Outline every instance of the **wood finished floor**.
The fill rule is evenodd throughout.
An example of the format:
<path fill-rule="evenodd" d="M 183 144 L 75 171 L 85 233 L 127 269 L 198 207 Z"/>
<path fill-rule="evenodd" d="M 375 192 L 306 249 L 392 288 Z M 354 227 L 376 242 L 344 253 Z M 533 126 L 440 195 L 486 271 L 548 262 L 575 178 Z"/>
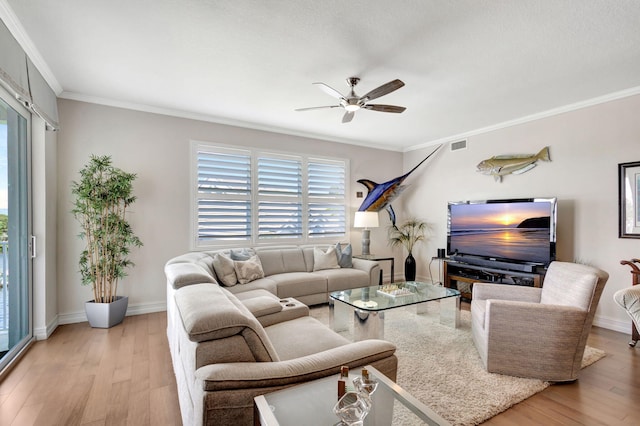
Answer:
<path fill-rule="evenodd" d="M 172 369 L 166 336 L 166 313 L 154 313 L 127 317 L 123 323 L 109 330 L 91 329 L 87 322 L 60 326 L 48 340 L 35 343 L 25 356 L 0 384 L 0 425 L 136 425 L 181 425 L 175 381 Z M 640 346 L 636 349 L 628 348 L 629 335 L 594 327 L 588 343 L 607 352 L 607 356 L 581 372 L 578 381 L 570 384 L 554 385 L 487 421 L 485 425 L 640 425 Z"/>

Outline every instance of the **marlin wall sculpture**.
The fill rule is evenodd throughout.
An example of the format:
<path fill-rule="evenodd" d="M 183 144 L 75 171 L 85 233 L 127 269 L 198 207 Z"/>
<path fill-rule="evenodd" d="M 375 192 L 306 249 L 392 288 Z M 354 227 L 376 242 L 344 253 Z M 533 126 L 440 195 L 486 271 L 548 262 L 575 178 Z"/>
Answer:
<path fill-rule="evenodd" d="M 361 179 L 357 181 L 367 187 L 368 193 L 358 211 L 369 211 L 378 212 L 386 208 L 392 223 L 395 227 L 396 219 L 395 213 L 390 203 L 398 197 L 407 187 L 401 185 L 404 180 L 422 164 L 440 149 L 441 145 L 437 148 L 407 173 L 401 176 L 386 182 L 379 184 L 367 179 Z"/>

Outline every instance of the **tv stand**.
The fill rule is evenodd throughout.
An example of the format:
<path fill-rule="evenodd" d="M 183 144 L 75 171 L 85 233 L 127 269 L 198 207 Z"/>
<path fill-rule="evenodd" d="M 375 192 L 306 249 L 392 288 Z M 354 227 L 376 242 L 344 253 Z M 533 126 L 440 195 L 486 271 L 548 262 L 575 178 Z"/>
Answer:
<path fill-rule="evenodd" d="M 536 268 L 531 272 L 524 272 L 501 268 L 503 262 L 496 262 L 495 267 L 487 260 L 485 265 L 473 265 L 449 258 L 444 260 L 444 287 L 455 288 L 459 290 L 463 299 L 471 300 L 473 283 L 481 282 L 510 285 L 516 285 L 534 287 L 541 287 L 545 272 L 543 268 Z"/>

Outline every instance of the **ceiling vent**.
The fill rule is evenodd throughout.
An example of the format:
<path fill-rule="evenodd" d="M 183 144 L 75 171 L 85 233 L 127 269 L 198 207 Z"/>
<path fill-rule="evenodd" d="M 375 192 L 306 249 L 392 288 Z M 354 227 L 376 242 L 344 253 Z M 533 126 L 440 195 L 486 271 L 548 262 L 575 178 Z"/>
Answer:
<path fill-rule="evenodd" d="M 461 140 L 463 141 L 452 142 L 451 145 L 451 151 L 453 151 L 465 149 L 467 148 L 467 141 L 465 140 Z"/>

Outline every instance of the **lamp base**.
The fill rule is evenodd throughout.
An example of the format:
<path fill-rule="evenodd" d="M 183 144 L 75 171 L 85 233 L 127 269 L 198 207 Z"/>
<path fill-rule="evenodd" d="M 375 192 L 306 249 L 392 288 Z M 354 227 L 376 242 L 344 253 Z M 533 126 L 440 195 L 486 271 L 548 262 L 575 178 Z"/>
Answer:
<path fill-rule="evenodd" d="M 365 229 L 363 230 L 362 239 L 362 255 L 366 256 L 371 254 L 370 251 L 370 231 L 369 229 Z"/>

